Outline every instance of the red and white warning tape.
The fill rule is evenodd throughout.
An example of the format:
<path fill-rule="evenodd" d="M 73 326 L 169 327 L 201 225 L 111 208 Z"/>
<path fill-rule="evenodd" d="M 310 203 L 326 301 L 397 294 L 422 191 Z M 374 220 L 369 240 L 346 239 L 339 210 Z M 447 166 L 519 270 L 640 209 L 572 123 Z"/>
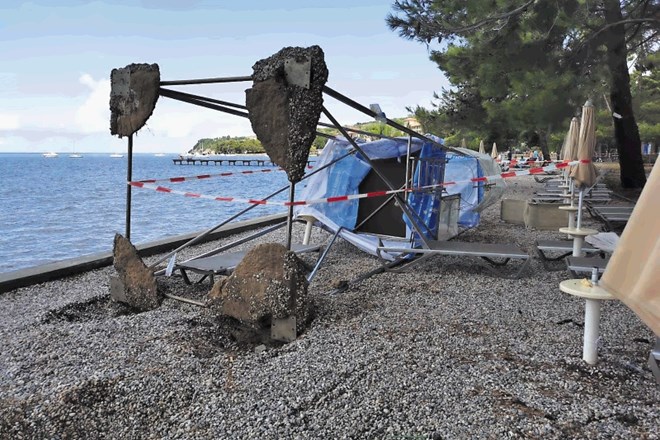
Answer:
<path fill-rule="evenodd" d="M 269 169 L 249 170 L 237 172 L 226 172 L 214 174 L 207 174 L 192 176 L 187 176 L 167 178 L 157 179 L 148 179 L 132 182 L 130 184 L 137 183 L 150 183 L 165 182 L 178 183 L 186 181 L 202 180 L 217 177 L 225 177 L 239 175 L 245 175 L 263 173 L 267 173 L 277 171 L 282 171 L 282 168 L 278 168 L 274 169 L 273 168 Z"/>
<path fill-rule="evenodd" d="M 404 189 L 377 191 L 365 193 L 339 196 L 290 202 L 286 201 L 274 201 L 221 196 L 215 196 L 183 191 L 179 191 L 169 188 L 153 184 L 152 181 L 144 181 L 128 182 L 129 185 L 139 188 L 151 189 L 157 192 L 181 195 L 187 197 L 219 201 L 225 202 L 255 204 L 261 205 L 296 206 L 310 205 L 324 203 L 332 203 L 365 198 L 380 197 L 399 193 L 424 191 L 459 184 L 469 183 L 490 182 L 519 176 L 540 174 L 548 171 L 552 171 L 583 163 L 590 163 L 590 160 L 578 160 L 570 162 L 563 162 L 542 167 L 528 169 L 517 171 L 510 171 L 490 176 L 485 176 L 459 181 L 449 181 L 434 185 Z"/>
<path fill-rule="evenodd" d="M 140 182 L 145 183 L 155 183 L 162 182 L 179 183 L 189 181 L 202 180 L 217 177 L 223 177 L 254 174 L 275 172 L 284 171 L 283 168 L 265 168 L 267 169 L 250 170 L 235 172 L 227 172 L 212 174 L 207 174 L 192 176 L 186 176 L 157 179 L 148 179 L 131 182 L 131 184 Z M 307 166 L 307 169 L 312 169 L 314 166 Z"/>

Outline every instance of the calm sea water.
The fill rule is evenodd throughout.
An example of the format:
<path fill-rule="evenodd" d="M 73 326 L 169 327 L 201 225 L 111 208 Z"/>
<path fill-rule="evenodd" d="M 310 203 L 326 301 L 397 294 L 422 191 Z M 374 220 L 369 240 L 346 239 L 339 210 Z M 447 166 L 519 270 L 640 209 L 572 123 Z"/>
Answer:
<path fill-rule="evenodd" d="M 38 154 L 9 154 L 0 154 L 0 272 L 6 272 L 98 252 L 111 250 L 115 232 L 125 232 L 125 216 L 127 157 L 113 159 L 107 154 L 83 154 L 83 158 L 71 158 L 65 153 L 56 158 L 45 158 Z M 152 190 L 132 188 L 131 241 L 135 244 L 156 239 L 210 228 L 249 205 L 188 198 L 177 195 L 157 193 Z M 159 184 L 176 189 L 217 196 L 228 196 L 248 198 L 262 198 L 287 185 L 286 173 L 280 171 L 208 179 L 193 182 Z M 135 154 L 133 160 L 133 180 L 187 176 L 261 169 L 261 167 L 180 165 L 173 164 L 174 155 L 159 157 L 149 154 Z M 246 219 L 284 211 L 280 206 L 258 206 L 237 220 Z M 274 200 L 285 200 L 289 191 L 285 191 Z"/>

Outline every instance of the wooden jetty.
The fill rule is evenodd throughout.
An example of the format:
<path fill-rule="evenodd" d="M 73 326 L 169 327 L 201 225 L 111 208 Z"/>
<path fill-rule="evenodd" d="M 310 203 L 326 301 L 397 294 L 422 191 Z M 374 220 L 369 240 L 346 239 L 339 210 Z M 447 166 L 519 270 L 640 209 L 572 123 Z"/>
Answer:
<path fill-rule="evenodd" d="M 223 159 L 213 158 L 209 159 L 203 158 L 174 158 L 172 162 L 176 165 L 211 165 L 209 164 L 218 165 L 241 166 L 276 166 L 270 159 Z M 308 160 L 307 165 L 309 166 L 316 161 Z"/>

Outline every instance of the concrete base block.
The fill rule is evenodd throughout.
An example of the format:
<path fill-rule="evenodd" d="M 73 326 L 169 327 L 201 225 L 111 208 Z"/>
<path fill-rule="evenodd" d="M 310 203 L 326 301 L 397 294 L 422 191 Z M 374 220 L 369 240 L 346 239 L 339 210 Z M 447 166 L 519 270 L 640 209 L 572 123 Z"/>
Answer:
<path fill-rule="evenodd" d="M 524 223 L 527 228 L 532 228 L 542 230 L 556 230 L 561 227 L 564 227 L 568 225 L 568 213 L 557 208 L 561 205 L 554 203 L 527 203 L 524 214 Z"/>
<path fill-rule="evenodd" d="M 526 200 L 504 199 L 501 202 L 501 219 L 506 222 L 513 224 L 524 225 L 528 228 L 532 228 L 542 230 L 555 230 L 568 225 L 568 213 L 557 208 L 561 205 L 554 203 L 532 203 Z"/>
<path fill-rule="evenodd" d="M 522 225 L 525 224 L 524 217 L 525 210 L 528 202 L 526 200 L 504 199 L 501 202 L 501 219 L 504 221 L 509 223 Z"/>

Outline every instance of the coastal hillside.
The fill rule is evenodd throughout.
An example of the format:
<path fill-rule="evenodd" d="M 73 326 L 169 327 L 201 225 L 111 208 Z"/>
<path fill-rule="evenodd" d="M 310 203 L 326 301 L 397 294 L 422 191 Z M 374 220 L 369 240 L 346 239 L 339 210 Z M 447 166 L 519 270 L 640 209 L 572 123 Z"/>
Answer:
<path fill-rule="evenodd" d="M 224 136 L 216 138 L 205 138 L 198 140 L 196 144 L 187 152 L 190 154 L 247 154 L 264 153 L 265 151 L 259 140 L 252 136 L 233 137 L 231 136 Z M 404 133 L 380 122 L 355 123 L 348 127 L 377 135 L 392 136 L 403 136 Z M 313 153 L 323 148 L 328 139 L 324 137 L 317 136 L 312 146 L 311 151 Z M 414 118 L 394 118 L 393 120 L 398 123 L 416 129 L 409 121 Z M 338 135 L 339 131 L 335 129 L 324 128 L 319 130 L 320 132 L 331 135 Z M 368 135 L 358 135 L 368 141 Z"/>

